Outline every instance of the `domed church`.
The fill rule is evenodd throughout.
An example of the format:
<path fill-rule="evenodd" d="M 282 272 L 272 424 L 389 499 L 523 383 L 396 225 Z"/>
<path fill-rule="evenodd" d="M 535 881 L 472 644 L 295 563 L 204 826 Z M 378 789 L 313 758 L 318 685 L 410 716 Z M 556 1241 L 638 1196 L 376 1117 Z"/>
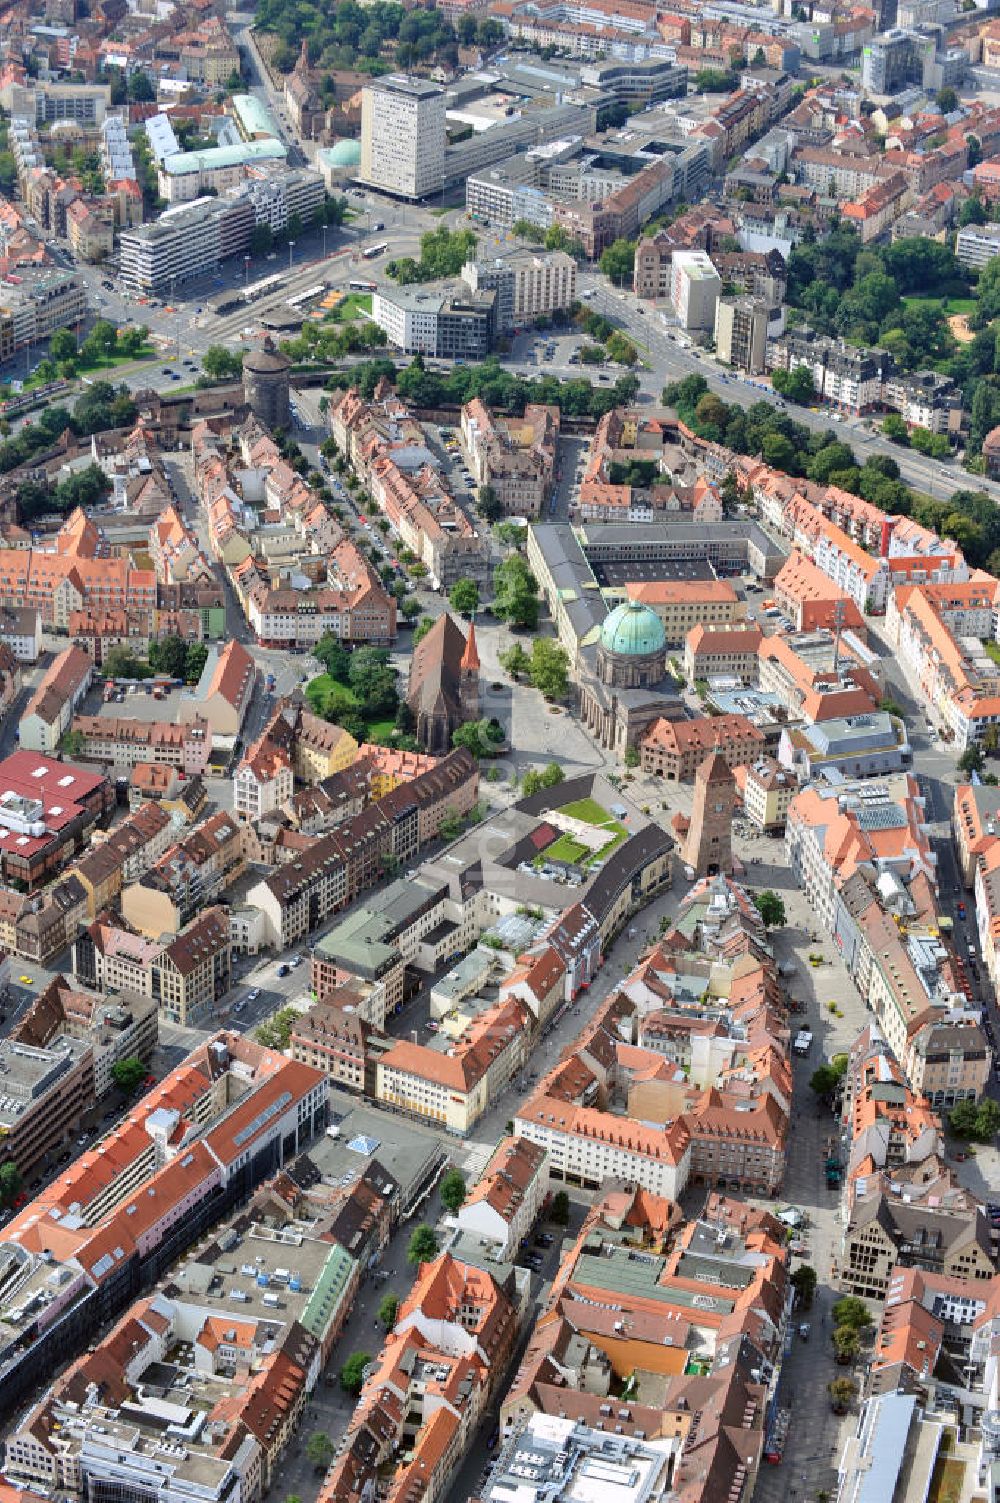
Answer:
<path fill-rule="evenodd" d="M 582 645 L 577 666 L 581 717 L 586 727 L 602 745 L 623 757 L 628 748 L 636 746 L 645 729 L 658 718 L 681 718 L 684 713 L 675 682 L 666 669 L 666 635 L 662 622 L 654 610 L 639 601 L 624 601 L 611 610 L 591 642 Z"/>
<path fill-rule="evenodd" d="M 601 628 L 597 654 L 597 671 L 602 684 L 623 688 L 648 688 L 660 682 L 664 675 L 666 647 L 665 630 L 657 614 L 648 606 L 636 601 L 627 601 L 617 606 L 607 617 Z"/>

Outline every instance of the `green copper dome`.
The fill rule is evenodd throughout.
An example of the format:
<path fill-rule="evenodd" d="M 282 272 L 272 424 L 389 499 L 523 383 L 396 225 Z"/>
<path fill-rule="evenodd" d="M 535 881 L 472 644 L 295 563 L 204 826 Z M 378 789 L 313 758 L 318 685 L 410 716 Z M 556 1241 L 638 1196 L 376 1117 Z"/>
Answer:
<path fill-rule="evenodd" d="M 628 601 L 619 605 L 607 616 L 601 628 L 601 644 L 606 651 L 621 656 L 643 656 L 657 652 L 665 652 L 666 641 L 664 628 L 657 614 L 649 607 L 637 601 Z"/>
<path fill-rule="evenodd" d="M 350 138 L 344 138 L 336 143 L 327 153 L 327 160 L 333 166 L 350 167 L 359 165 L 361 160 L 361 146 L 358 140 Z"/>

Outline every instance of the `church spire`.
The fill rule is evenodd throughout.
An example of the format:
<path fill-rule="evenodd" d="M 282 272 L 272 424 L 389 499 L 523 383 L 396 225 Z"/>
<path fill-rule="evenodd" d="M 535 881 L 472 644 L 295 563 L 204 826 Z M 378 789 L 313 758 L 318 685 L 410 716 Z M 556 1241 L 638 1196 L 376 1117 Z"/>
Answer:
<path fill-rule="evenodd" d="M 470 628 L 460 666 L 462 670 L 479 672 L 481 666 L 476 643 L 474 622 L 470 622 Z"/>

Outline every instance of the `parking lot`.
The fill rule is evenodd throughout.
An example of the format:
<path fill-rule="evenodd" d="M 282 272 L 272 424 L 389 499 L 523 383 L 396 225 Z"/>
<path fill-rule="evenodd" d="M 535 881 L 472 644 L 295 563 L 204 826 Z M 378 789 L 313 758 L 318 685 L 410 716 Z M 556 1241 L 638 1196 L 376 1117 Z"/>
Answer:
<path fill-rule="evenodd" d="M 146 723 L 160 722 L 177 723 L 179 718 L 179 710 L 183 689 L 177 688 L 163 692 L 158 697 L 154 692 L 152 683 L 141 683 L 136 685 L 123 685 L 116 689 L 113 699 L 105 700 L 100 686 L 88 695 L 86 703 L 86 713 L 98 715 L 103 718 L 125 718 Z"/>

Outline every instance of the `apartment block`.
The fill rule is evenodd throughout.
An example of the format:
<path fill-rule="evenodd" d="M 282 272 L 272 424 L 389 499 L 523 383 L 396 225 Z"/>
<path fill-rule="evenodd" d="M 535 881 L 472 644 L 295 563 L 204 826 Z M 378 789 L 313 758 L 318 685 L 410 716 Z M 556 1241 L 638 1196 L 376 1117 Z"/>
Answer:
<path fill-rule="evenodd" d="M 675 251 L 672 258 L 671 271 L 670 300 L 681 327 L 688 331 L 712 331 L 715 326 L 716 307 L 722 288 L 721 279 L 708 255 L 702 251 Z"/>
<path fill-rule="evenodd" d="M 184 1026 L 202 1026 L 232 984 L 232 951 L 229 919 L 223 908 L 208 908 L 177 934 L 163 942 L 150 939 L 106 920 L 99 920 L 77 944 L 74 951 L 76 970 L 90 980 L 91 970 L 95 984 L 102 991 L 127 991 L 153 999 L 163 1020 Z"/>
<path fill-rule="evenodd" d="M 560 420 L 559 408 L 528 403 L 522 419 L 502 417 L 491 412 L 476 398 L 462 408 L 461 430 L 479 486 L 489 486 L 494 492 L 506 515 L 532 518 L 541 515 L 554 479 Z"/>
<path fill-rule="evenodd" d="M 758 651 L 764 639 L 761 629 L 754 624 L 735 623 L 731 625 L 709 624 L 692 626 L 685 636 L 683 667 L 688 684 L 692 685 L 699 679 L 736 679 L 745 684 L 756 681 L 758 670 Z"/>
<path fill-rule="evenodd" d="M 131 289 L 144 295 L 165 291 L 234 255 L 242 255 L 248 251 L 255 218 L 250 201 L 222 196 L 197 198 L 168 209 L 153 222 L 123 230 L 119 238 L 122 280 Z"/>
<path fill-rule="evenodd" d="M 62 867 L 75 853 L 83 849 L 96 825 L 105 822 L 114 806 L 114 790 L 106 777 L 99 772 L 21 748 L 0 762 L 0 865 L 5 882 L 21 884 L 24 891 L 32 890 Z"/>
<path fill-rule="evenodd" d="M 16 275 L 0 278 L 0 317 L 10 328 L 10 353 L 44 340 L 58 329 L 78 324 L 85 318 L 88 310 L 86 284 L 77 273 L 51 267 L 19 267 Z"/>
<path fill-rule="evenodd" d="M 564 252 L 540 252 L 516 250 L 493 259 L 465 263 L 461 275 L 471 291 L 494 290 L 497 295 L 496 327 L 498 333 L 508 333 L 529 324 L 537 317 L 550 317 L 567 309 L 576 297 L 576 261 Z"/>
<path fill-rule="evenodd" d="M 19 725 L 19 741 L 23 750 L 55 753 L 63 736 L 70 730 L 76 706 L 82 701 L 93 679 L 94 666 L 90 657 L 77 646 L 70 646 L 58 654 L 46 671 L 26 706 Z"/>
<path fill-rule="evenodd" d="M 527 1139 L 508 1137 L 501 1140 L 475 1185 L 469 1192 L 457 1215 L 460 1230 L 494 1243 L 501 1259 L 513 1258 L 523 1240 L 530 1232 L 542 1208 L 548 1188 L 545 1152 Z"/>
<path fill-rule="evenodd" d="M 7 1401 L 20 1408 L 27 1396 L 52 1380 L 53 1372 L 71 1362 L 123 1312 L 138 1287 L 148 1286 L 219 1218 L 241 1206 L 255 1186 L 297 1155 L 322 1132 L 326 1122 L 327 1081 L 317 1072 L 233 1034 L 219 1033 L 205 1040 L 159 1083 L 144 1094 L 133 1110 L 92 1148 L 81 1153 L 5 1227 L 2 1258 L 8 1273 L 4 1310 L 3 1358 Z M 38 1296 L 34 1341 L 26 1347 L 18 1335 L 25 1300 Z M 47 1301 L 42 1297 L 59 1269 L 63 1300 Z M 32 1467 L 39 1452 L 32 1447 L 18 1453 L 18 1467 Z M 50 1128 L 61 1132 L 68 1113 L 57 1110 L 49 1113 Z M 97 1454 L 127 1471 L 129 1465 L 110 1456 L 97 1435 Z M 173 1141 L 167 1123 L 180 1127 L 180 1141 Z"/>
<path fill-rule="evenodd" d="M 445 95 L 438 86 L 427 81 L 395 74 L 374 81 L 362 90 L 361 147 L 360 180 L 370 187 L 407 199 L 418 200 L 440 191 L 444 183 L 445 149 Z"/>
<path fill-rule="evenodd" d="M 626 586 L 627 598 L 650 608 L 658 615 L 664 627 L 667 649 L 675 649 L 684 644 L 689 633 L 700 624 L 707 626 L 727 626 L 738 623 L 745 611 L 745 606 L 730 583 L 724 579 L 676 580 L 629 582 Z"/>
<path fill-rule="evenodd" d="M 211 753 L 212 737 L 207 720 L 199 719 L 187 724 L 168 722 L 149 722 L 102 715 L 78 715 L 73 718 L 72 731 L 83 738 L 81 755 L 90 760 L 101 761 L 117 768 L 131 768 L 140 763 L 162 764 L 179 768 L 188 776 L 200 775 L 206 770 Z"/>
<path fill-rule="evenodd" d="M 700 765 L 709 753 L 714 752 L 721 756 L 730 768 L 756 760 L 765 749 L 765 733 L 740 713 L 693 720 L 674 721 L 658 718 L 640 738 L 639 749 L 642 770 L 670 781 L 692 781 Z"/>
<path fill-rule="evenodd" d="M 11 1033 L 12 1040 L 32 1048 L 44 1049 L 56 1046 L 55 1041 L 65 1035 L 90 1047 L 92 1055 L 94 1097 L 100 1101 L 113 1087 L 113 1066 L 126 1058 L 149 1059 L 158 1043 L 157 1010 L 152 1000 L 133 993 L 111 999 L 97 992 L 73 986 L 58 974 L 34 999 Z M 67 1138 L 75 1127 L 71 1120 L 62 1125 Z"/>

